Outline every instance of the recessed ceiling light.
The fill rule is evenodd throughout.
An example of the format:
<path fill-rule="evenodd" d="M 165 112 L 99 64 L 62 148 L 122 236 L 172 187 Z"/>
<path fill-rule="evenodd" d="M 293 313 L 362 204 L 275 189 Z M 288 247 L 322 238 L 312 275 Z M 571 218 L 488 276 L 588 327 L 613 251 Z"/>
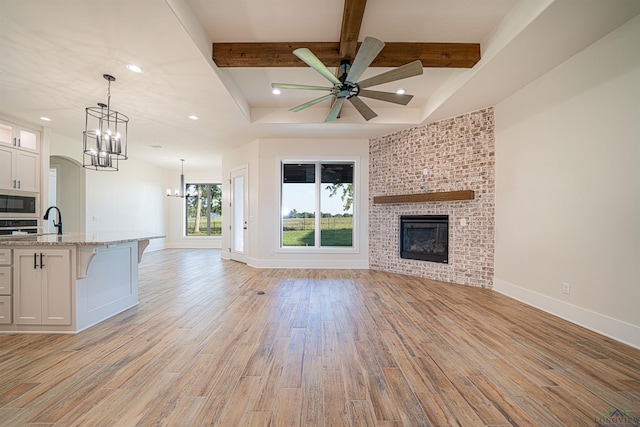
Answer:
<path fill-rule="evenodd" d="M 39 118 L 42 120 L 45 121 L 51 121 L 51 119 L 47 117 L 43 117 L 45 116 Z"/>
<path fill-rule="evenodd" d="M 126 68 L 135 73 L 143 73 L 143 69 L 140 67 L 134 64 L 128 64 L 127 63 Z"/>
<path fill-rule="evenodd" d="M 281 92 L 279 89 L 275 88 L 272 91 L 272 92 L 274 95 L 278 95 L 282 93 Z"/>
<path fill-rule="evenodd" d="M 160 145 L 150 145 L 151 148 L 158 149 L 163 147 Z"/>
<path fill-rule="evenodd" d="M 188 118 L 192 120 L 198 120 L 199 118 L 197 116 L 193 115 L 189 115 Z"/>
<path fill-rule="evenodd" d="M 405 94 L 405 90 L 403 89 L 398 89 L 396 92 L 396 94 L 400 95 Z"/>

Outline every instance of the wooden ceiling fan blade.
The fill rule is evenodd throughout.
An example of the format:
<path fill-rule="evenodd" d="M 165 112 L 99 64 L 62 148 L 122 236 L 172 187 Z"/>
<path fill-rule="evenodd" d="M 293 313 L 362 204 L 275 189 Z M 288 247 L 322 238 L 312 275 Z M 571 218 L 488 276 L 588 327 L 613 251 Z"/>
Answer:
<path fill-rule="evenodd" d="M 291 84 L 279 83 L 272 83 L 271 87 L 275 89 L 279 89 L 312 90 L 316 90 L 331 91 L 335 88 L 331 87 L 314 86 L 308 85 Z"/>
<path fill-rule="evenodd" d="M 348 99 L 361 115 L 367 121 L 377 116 L 377 114 L 363 101 L 356 96 L 352 97 Z"/>
<path fill-rule="evenodd" d="M 402 66 L 370 78 L 364 80 L 360 82 L 357 82 L 360 88 L 364 88 L 378 85 L 391 82 L 398 80 L 423 74 L 423 67 L 420 60 L 417 60 Z"/>
<path fill-rule="evenodd" d="M 385 44 L 381 41 L 372 37 L 365 37 L 364 41 L 359 49 L 347 75 L 346 80 L 350 82 L 357 82 L 364 72 L 383 49 Z"/>
<path fill-rule="evenodd" d="M 343 105 L 346 98 L 344 97 L 338 97 L 335 101 L 329 113 L 325 119 L 325 122 L 335 121 L 337 118 Z"/>
<path fill-rule="evenodd" d="M 388 102 L 402 105 L 406 105 L 410 102 L 414 95 L 402 94 L 397 94 L 392 92 L 376 91 L 371 90 L 361 89 L 358 95 L 359 96 L 375 99 Z"/>
<path fill-rule="evenodd" d="M 332 93 L 305 103 L 295 107 L 292 108 L 288 111 L 297 112 L 298 112 L 304 109 L 312 106 L 336 96 Z"/>
<path fill-rule="evenodd" d="M 308 49 L 306 48 L 299 48 L 293 51 L 294 55 L 295 55 L 320 74 L 328 80 L 334 84 L 341 84 L 340 80 Z"/>

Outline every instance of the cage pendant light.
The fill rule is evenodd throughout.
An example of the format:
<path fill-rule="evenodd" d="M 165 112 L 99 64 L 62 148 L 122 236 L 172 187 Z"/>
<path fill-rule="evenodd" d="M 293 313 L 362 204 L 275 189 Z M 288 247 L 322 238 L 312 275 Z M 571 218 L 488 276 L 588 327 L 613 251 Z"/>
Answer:
<path fill-rule="evenodd" d="M 86 107 L 85 112 L 85 129 L 83 133 L 83 168 L 105 171 L 118 171 L 119 161 L 127 159 L 127 138 L 129 117 L 110 108 L 110 100 L 111 96 L 110 89 L 111 82 L 117 80 L 112 76 L 104 73 L 103 78 L 108 81 L 107 104 L 97 103 L 98 107 Z"/>

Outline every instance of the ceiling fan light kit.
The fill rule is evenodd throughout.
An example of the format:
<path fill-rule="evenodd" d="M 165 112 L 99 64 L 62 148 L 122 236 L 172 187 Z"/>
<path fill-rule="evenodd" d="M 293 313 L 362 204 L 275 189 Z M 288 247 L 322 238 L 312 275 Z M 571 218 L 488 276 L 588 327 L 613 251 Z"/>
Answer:
<path fill-rule="evenodd" d="M 347 60 L 342 60 L 339 68 L 341 72 L 340 77 L 336 77 L 311 50 L 304 48 L 294 49 L 294 54 L 334 85 L 329 87 L 279 83 L 272 83 L 272 88 L 276 90 L 283 89 L 328 91 L 328 94 L 292 108 L 288 111 L 297 112 L 329 99 L 333 99 L 333 104 L 324 122 L 335 121 L 340 113 L 345 101 L 349 101 L 367 122 L 378 115 L 359 97 L 364 97 L 406 106 L 413 97 L 412 95 L 370 90 L 362 90 L 365 88 L 395 81 L 423 74 L 422 61 L 418 60 L 359 82 L 361 77 L 385 46 L 384 42 L 372 37 L 365 38 L 352 64 Z"/>

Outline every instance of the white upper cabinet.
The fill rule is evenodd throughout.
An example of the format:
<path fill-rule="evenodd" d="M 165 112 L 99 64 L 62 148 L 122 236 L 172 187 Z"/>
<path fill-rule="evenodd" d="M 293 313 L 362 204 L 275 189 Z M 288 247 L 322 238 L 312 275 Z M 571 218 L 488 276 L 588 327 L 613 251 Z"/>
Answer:
<path fill-rule="evenodd" d="M 18 144 L 18 148 L 32 151 L 39 152 L 39 140 L 40 132 L 39 132 L 24 128 L 18 128 L 18 138 L 17 142 Z"/>
<path fill-rule="evenodd" d="M 0 144 L 15 147 L 13 148 L 39 153 L 40 149 L 40 132 L 27 127 L 23 127 L 11 122 L 3 120 L 0 120 Z"/>
<path fill-rule="evenodd" d="M 2 121 L 0 121 L 0 144 L 6 145 L 13 146 L 13 131 L 14 127 L 12 124 Z"/>
<path fill-rule="evenodd" d="M 40 188 L 40 132 L 35 130 L 20 126 L 5 120 L 0 120 L 0 189 L 19 190 L 25 191 L 38 192 Z"/>

